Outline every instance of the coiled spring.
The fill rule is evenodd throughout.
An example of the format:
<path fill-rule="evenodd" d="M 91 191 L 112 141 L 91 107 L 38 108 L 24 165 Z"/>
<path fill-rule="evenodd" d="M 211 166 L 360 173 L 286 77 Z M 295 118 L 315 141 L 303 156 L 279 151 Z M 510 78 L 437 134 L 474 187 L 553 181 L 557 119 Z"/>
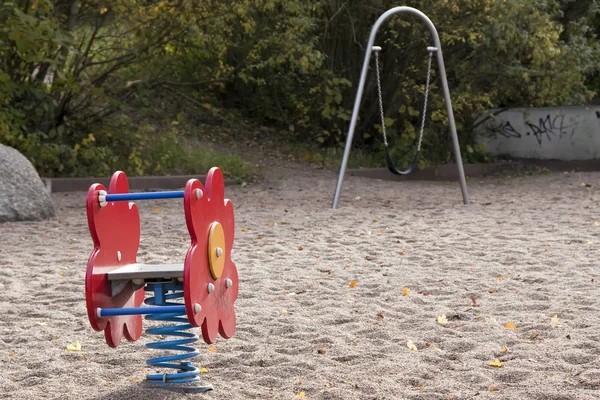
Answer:
<path fill-rule="evenodd" d="M 199 375 L 201 371 L 188 360 L 200 355 L 198 349 L 190 345 L 199 339 L 198 335 L 192 332 L 185 332 L 194 328 L 189 322 L 185 313 L 169 313 L 151 314 L 144 317 L 148 320 L 175 323 L 165 326 L 148 328 L 145 334 L 182 338 L 178 339 L 158 341 L 146 344 L 147 348 L 158 350 L 166 350 L 177 351 L 182 353 L 152 358 L 147 360 L 148 365 L 155 368 L 176 369 L 176 372 L 166 373 L 153 373 L 146 376 L 148 383 L 188 392 L 204 392 L 212 390 L 212 386 L 194 386 L 180 385 L 200 381 Z M 183 297 L 183 289 L 182 284 L 149 283 L 146 290 L 154 290 L 154 296 L 146 299 L 145 303 L 149 305 L 162 306 L 182 305 L 172 301 Z"/>

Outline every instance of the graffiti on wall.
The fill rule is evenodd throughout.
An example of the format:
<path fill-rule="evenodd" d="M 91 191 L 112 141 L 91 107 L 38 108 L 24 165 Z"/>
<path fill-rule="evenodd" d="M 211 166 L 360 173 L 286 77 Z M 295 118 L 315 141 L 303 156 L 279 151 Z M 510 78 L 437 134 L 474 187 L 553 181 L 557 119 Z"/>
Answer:
<path fill-rule="evenodd" d="M 495 138 L 502 137 L 510 139 L 513 138 L 521 138 L 524 136 L 534 136 L 541 147 L 545 141 L 551 141 L 554 139 L 562 139 L 566 137 L 571 138 L 574 136 L 578 121 L 565 123 L 565 114 L 558 113 L 554 116 L 548 115 L 544 118 L 539 118 L 537 122 L 525 121 L 526 131 L 522 132 L 514 128 L 510 121 L 501 121 L 495 124 L 493 123 L 488 125 L 488 134 Z"/>

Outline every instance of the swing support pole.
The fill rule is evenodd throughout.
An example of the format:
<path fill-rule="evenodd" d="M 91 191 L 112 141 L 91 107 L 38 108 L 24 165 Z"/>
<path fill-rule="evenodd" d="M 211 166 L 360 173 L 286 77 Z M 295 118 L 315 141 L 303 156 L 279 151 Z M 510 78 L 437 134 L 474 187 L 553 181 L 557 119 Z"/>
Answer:
<path fill-rule="evenodd" d="M 434 47 L 437 47 L 437 61 L 444 95 L 455 159 L 457 165 L 461 190 L 464 204 L 468 205 L 470 202 L 466 182 L 453 111 L 443 58 L 442 49 L 437 31 L 431 20 L 424 13 L 414 8 L 405 6 L 401 6 L 390 9 L 380 16 L 371 29 L 354 106 L 337 183 L 334 196 L 332 208 L 337 208 L 339 201 L 341 190 L 349 156 L 365 84 L 374 43 L 377 32 L 383 22 L 393 15 L 402 12 L 414 15 L 420 17 L 425 23 L 429 29 L 434 41 Z"/>

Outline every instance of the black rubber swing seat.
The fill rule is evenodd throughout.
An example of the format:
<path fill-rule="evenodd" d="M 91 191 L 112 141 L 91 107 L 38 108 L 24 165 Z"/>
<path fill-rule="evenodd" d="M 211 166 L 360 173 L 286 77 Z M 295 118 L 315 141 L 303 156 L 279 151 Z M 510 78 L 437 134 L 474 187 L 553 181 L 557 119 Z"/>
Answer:
<path fill-rule="evenodd" d="M 405 170 L 399 170 L 395 165 L 391 157 L 390 152 L 388 146 L 385 146 L 385 154 L 387 166 L 389 171 L 396 175 L 408 175 L 412 173 L 417 167 L 419 155 L 418 150 L 408 168 Z"/>

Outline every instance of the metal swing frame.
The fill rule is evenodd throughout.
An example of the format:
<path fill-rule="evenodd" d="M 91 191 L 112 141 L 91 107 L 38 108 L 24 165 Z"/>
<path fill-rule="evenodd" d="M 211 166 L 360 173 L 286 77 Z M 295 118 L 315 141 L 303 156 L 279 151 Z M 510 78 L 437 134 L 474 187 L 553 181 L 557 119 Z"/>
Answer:
<path fill-rule="evenodd" d="M 433 47 L 437 47 L 437 59 L 449 122 L 450 135 L 451 135 L 455 159 L 457 165 L 460 185 L 464 204 L 467 205 L 470 203 L 462 161 L 449 90 L 443 58 L 442 49 L 437 31 L 431 20 L 422 12 L 414 8 L 405 6 L 401 6 L 390 9 L 380 16 L 373 26 L 371 30 L 367 46 L 360 79 L 348 133 L 343 157 L 334 196 L 332 208 L 337 209 L 341 192 L 344 177 L 350 152 L 367 75 L 376 35 L 383 22 L 393 15 L 400 13 L 406 13 L 417 16 L 423 20 L 429 29 L 434 41 Z"/>

